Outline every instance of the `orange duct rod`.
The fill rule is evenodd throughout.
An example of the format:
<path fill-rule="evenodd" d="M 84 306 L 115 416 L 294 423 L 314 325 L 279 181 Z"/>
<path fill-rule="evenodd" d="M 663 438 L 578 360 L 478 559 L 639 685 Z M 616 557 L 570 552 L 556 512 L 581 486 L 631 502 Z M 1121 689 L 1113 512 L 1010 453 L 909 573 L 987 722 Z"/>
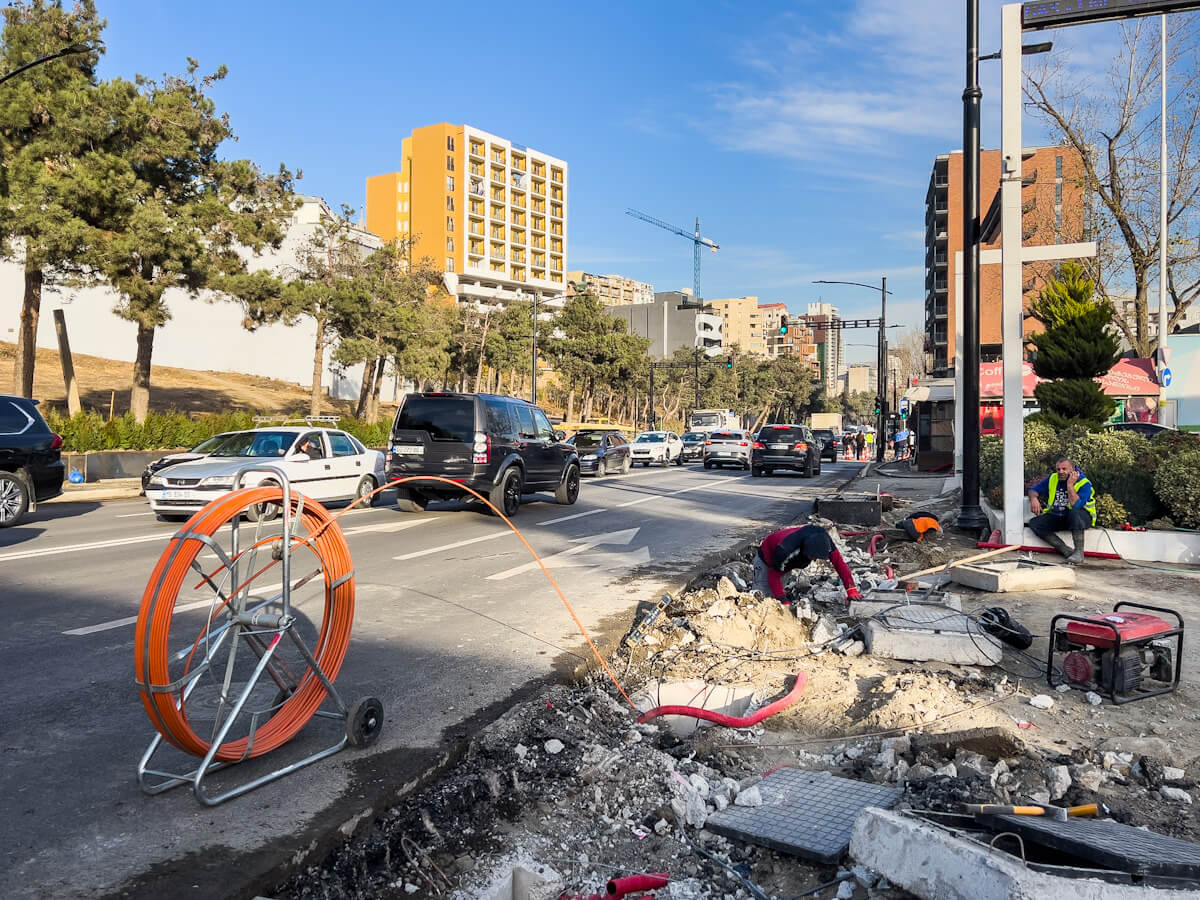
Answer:
<path fill-rule="evenodd" d="M 220 497 L 196 513 L 164 549 L 143 595 L 135 632 L 135 668 L 141 701 L 156 730 L 174 747 L 197 756 L 204 756 L 212 745 L 197 735 L 188 722 L 186 702 L 180 702 L 184 687 L 179 677 L 171 678 L 169 638 L 176 601 L 198 555 L 207 548 L 207 544 L 188 535 L 211 536 L 254 505 L 283 499 L 277 486 L 262 486 L 242 489 Z M 298 514 L 310 535 L 304 538 L 293 536 L 291 541 L 308 545 L 320 560 L 325 586 L 325 609 L 313 656 L 330 681 L 334 681 L 347 653 L 354 612 L 355 586 L 350 550 L 340 528 L 328 528 L 334 518 L 323 506 L 305 497 L 301 507 L 300 495 L 292 491 L 290 501 L 293 514 Z M 228 742 L 219 748 L 214 758 L 222 763 L 260 756 L 280 747 L 298 733 L 323 703 L 328 692 L 309 667 L 293 693 L 254 733 L 253 747 L 248 749 L 248 737 Z M 223 603 L 207 620 L 184 666 L 184 678 L 190 669 L 193 655 L 221 610 L 227 607 Z M 282 631 L 272 639 L 272 646 L 282 638 Z"/>

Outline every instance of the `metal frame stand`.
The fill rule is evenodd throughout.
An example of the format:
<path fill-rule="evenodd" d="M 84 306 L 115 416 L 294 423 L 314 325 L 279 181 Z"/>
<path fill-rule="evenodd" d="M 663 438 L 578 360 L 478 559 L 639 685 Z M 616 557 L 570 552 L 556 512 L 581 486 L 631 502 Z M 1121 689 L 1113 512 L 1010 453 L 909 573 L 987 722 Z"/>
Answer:
<path fill-rule="evenodd" d="M 177 554 L 188 539 L 202 542 L 217 556 L 232 578 L 227 599 L 210 579 L 204 578 L 217 595 L 228 600 L 229 610 L 212 623 L 202 641 L 206 648 L 203 661 L 182 678 L 167 685 L 138 685 L 145 691 L 179 693 L 176 704 L 179 709 L 200 682 L 199 676 L 212 669 L 213 656 L 231 636 L 233 640 L 226 662 L 213 737 L 207 752 L 196 767 L 185 773 L 150 768 L 151 761 L 164 744 L 163 733 L 156 734 L 137 765 L 137 779 L 142 791 L 151 796 L 190 782 L 196 800 L 207 806 L 215 806 L 332 755 L 351 745 L 365 746 L 375 741 L 383 722 L 382 705 L 376 698 L 363 698 L 349 707 L 295 628 L 297 618 L 291 613 L 291 534 L 295 517 L 292 513 L 290 483 L 286 473 L 279 466 L 247 465 L 235 473 L 232 490 L 238 490 L 246 472 L 269 470 L 280 481 L 283 537 L 279 551 L 283 582 L 279 594 L 266 599 L 250 595 L 250 584 L 239 585 L 239 516 L 231 520 L 231 541 L 229 554 L 208 536 L 184 529 L 175 536 L 181 541 L 172 553 Z M 248 739 L 242 758 L 229 763 L 214 760 L 264 674 L 268 674 L 277 684 L 286 701 L 299 685 L 288 683 L 270 664 L 285 635 L 291 640 L 336 707 L 336 711 L 319 709 L 313 715 L 346 723 L 339 741 L 306 757 L 219 794 L 210 794 L 204 780 L 212 773 L 246 760 L 251 754 L 259 725 L 279 712 L 277 708 L 264 717 L 262 711 L 251 711 Z M 233 674 L 237 645 L 243 639 L 258 657 L 257 665 L 227 714 L 224 710 Z M 262 612 L 265 607 L 280 602 L 283 611 L 276 613 Z M 193 652 L 187 647 L 175 655 L 178 661 Z M 298 512 L 303 509 L 304 496 L 300 494 Z"/>

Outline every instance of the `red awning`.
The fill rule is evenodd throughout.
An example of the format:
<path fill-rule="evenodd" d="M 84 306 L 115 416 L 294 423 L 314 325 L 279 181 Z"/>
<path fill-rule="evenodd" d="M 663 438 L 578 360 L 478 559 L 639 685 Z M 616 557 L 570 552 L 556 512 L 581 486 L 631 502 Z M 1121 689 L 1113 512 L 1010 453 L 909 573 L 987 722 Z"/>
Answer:
<path fill-rule="evenodd" d="M 1110 371 L 1098 380 L 1105 393 L 1113 397 L 1144 396 L 1158 396 L 1159 387 L 1155 380 L 1153 360 L 1141 358 L 1119 360 Z M 1003 394 L 1003 362 L 980 364 L 980 398 L 1001 398 Z M 1026 362 L 1022 364 L 1022 384 L 1024 397 L 1033 397 L 1034 388 L 1042 380 L 1034 372 L 1031 364 Z"/>

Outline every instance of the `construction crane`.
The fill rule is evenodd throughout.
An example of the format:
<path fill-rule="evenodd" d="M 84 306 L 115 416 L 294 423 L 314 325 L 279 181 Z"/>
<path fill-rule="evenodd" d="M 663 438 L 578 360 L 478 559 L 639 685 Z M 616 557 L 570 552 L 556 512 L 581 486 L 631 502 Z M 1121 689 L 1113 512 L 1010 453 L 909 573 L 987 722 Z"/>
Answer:
<path fill-rule="evenodd" d="M 700 220 L 697 216 L 694 232 L 673 225 L 633 209 L 627 209 L 626 214 L 691 240 L 694 244 L 694 285 L 693 290 L 694 298 L 699 302 L 702 298 L 700 287 L 700 273 L 701 269 L 700 254 L 702 246 L 708 247 L 714 253 L 719 249 L 719 245 L 710 239 L 701 236 Z"/>

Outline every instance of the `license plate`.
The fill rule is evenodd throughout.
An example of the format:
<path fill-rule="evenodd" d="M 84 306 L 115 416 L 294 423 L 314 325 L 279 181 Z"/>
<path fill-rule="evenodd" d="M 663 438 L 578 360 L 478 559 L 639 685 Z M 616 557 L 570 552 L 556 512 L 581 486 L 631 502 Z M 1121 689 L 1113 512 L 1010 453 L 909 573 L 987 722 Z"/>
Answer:
<path fill-rule="evenodd" d="M 406 456 L 423 456 L 424 448 L 421 446 L 414 446 L 402 445 L 393 448 L 393 453 L 397 455 Z"/>
<path fill-rule="evenodd" d="M 770 444 L 769 448 L 773 450 L 786 450 L 789 446 L 785 444 Z"/>
<path fill-rule="evenodd" d="M 163 499 L 168 500 L 187 500 L 192 499 L 192 494 L 190 491 L 182 490 L 166 490 L 163 495 Z"/>
<path fill-rule="evenodd" d="M 717 451 L 712 455 L 721 456 L 728 456 L 732 454 L 727 451 Z"/>

